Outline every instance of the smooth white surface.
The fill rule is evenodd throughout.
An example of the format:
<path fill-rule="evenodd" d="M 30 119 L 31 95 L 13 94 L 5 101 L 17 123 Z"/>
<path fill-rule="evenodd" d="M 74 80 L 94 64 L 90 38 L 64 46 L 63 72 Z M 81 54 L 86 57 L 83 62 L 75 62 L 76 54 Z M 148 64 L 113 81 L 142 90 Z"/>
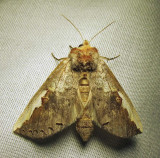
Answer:
<path fill-rule="evenodd" d="M 159 61 L 160 57 L 160 2 L 155 0 L 121 0 L 117 1 L 113 0 L 80 0 L 64 0 L 66 1 L 47 0 L 33 1 L 35 0 L 22 1 L 6 0 L 0 2 L 0 82 L 0 157 L 31 157 L 89 157 L 100 157 L 104 158 L 121 157 L 125 158 L 140 157 L 152 157 L 157 158 L 160 154 L 160 95 L 160 65 Z M 31 98 L 55 67 L 56 63 L 51 56 L 52 51 L 57 58 L 67 57 L 69 50 L 69 45 L 75 47 L 82 43 L 81 38 L 76 30 L 64 18 L 59 15 L 63 14 L 67 16 L 79 29 L 85 38 L 89 40 L 94 35 L 105 26 L 115 20 L 116 22 L 92 41 L 91 45 L 96 47 L 101 55 L 109 57 L 113 57 L 120 54 L 120 57 L 107 63 L 131 99 L 135 107 L 141 118 L 144 130 L 143 134 L 137 136 L 131 139 L 122 141 L 108 135 L 103 131 L 96 127 L 94 134 L 86 145 L 83 145 L 75 131 L 74 125 L 55 136 L 51 142 L 47 144 L 39 145 L 29 140 L 23 138 L 12 133 L 13 125 L 20 115 Z"/>

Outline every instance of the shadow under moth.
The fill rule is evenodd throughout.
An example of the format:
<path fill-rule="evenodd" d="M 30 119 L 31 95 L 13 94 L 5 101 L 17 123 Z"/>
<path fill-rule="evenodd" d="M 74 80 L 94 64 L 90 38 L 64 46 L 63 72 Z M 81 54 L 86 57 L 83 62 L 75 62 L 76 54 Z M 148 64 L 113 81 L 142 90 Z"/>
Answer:
<path fill-rule="evenodd" d="M 104 60 L 110 60 L 115 58 L 109 58 L 100 56 L 96 48 L 90 46 L 89 41 L 83 40 L 83 44 L 79 45 L 79 47 L 71 48 L 70 52 L 67 58 L 58 59 L 53 55 L 54 59 L 61 60 L 59 64 L 32 98 L 14 126 L 14 132 L 20 135 L 36 140 L 44 140 L 44 139 L 52 136 L 67 127 L 76 122 L 76 129 L 83 141 L 88 141 L 94 128 L 94 124 L 114 135 L 119 137 L 126 138 L 131 137 L 142 132 L 142 125 L 140 119 L 129 98 L 107 65 Z M 81 34 L 74 24 L 70 20 L 65 17 L 78 31 L 83 39 Z M 111 24 L 109 24 L 94 36 L 91 40 Z"/>

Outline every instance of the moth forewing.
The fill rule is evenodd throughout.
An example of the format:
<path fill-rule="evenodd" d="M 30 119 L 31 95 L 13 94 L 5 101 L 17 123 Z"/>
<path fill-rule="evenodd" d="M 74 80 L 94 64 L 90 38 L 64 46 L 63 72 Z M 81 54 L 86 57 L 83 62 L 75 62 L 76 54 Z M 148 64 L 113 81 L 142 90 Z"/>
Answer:
<path fill-rule="evenodd" d="M 81 114 L 81 107 L 80 103 L 76 103 L 78 102 L 74 95 L 76 94 L 77 90 L 74 80 L 77 80 L 77 78 L 71 78 L 70 75 L 70 64 L 69 59 L 64 59 L 51 74 L 42 86 L 34 96 L 29 103 L 15 124 L 13 129 L 15 133 L 28 137 L 32 139 L 43 139 L 51 136 L 76 121 L 77 117 Z M 68 78 L 69 78 L 73 80 L 69 83 L 67 82 Z M 65 75 L 66 80 L 62 79 Z M 62 85 L 66 85 L 63 87 L 63 91 L 62 89 Z M 75 74 L 74 77 L 76 77 Z"/>
<path fill-rule="evenodd" d="M 134 121 L 137 126 L 138 129 L 142 132 L 143 132 L 143 129 L 142 124 L 140 120 L 140 118 L 133 105 L 130 99 L 124 90 L 121 86 L 116 78 L 112 72 L 106 64 L 107 73 L 108 71 L 108 76 L 112 76 L 110 77 L 106 77 L 109 79 L 106 81 L 110 82 L 110 86 L 117 90 L 120 97 L 123 98 L 122 105 L 122 107 L 126 109 L 128 112 L 129 118 L 132 120 L 130 121 Z"/>
<path fill-rule="evenodd" d="M 51 81 L 50 81 L 56 73 L 57 75 L 65 64 L 66 64 L 66 60 L 64 61 L 62 61 L 57 67 L 50 75 L 45 82 L 36 93 L 32 98 L 23 112 L 20 116 L 17 121 L 14 125 L 13 131 L 17 130 L 16 129 L 21 127 L 24 122 L 30 118 L 35 108 L 37 108 L 41 106 L 42 98 L 46 93 L 47 91 L 47 89 L 55 89 L 55 85 L 54 87 L 53 83 L 51 87 Z"/>
<path fill-rule="evenodd" d="M 139 117 L 131 102 L 129 98 L 111 71 L 103 60 L 99 60 L 99 64 L 97 68 L 96 77 L 97 75 L 96 80 L 93 73 L 92 79 L 92 83 L 97 82 L 97 80 L 100 80 L 101 82 L 100 86 L 96 86 L 96 84 L 93 84 L 92 90 L 93 96 L 92 100 L 94 105 L 96 115 L 94 115 L 94 120 L 98 125 L 106 130 L 112 134 L 117 135 L 115 136 L 123 137 L 125 138 L 130 137 L 142 132 L 142 125 L 140 121 Z M 108 86 L 107 91 L 105 91 L 103 87 L 107 87 Z"/>

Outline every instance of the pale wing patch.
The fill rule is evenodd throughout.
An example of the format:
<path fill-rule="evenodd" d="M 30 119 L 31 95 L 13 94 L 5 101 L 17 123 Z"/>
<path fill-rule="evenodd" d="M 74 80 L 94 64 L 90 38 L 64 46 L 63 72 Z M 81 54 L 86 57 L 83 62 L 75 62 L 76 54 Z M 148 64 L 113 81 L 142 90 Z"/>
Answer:
<path fill-rule="evenodd" d="M 122 104 L 122 108 L 123 106 L 126 110 L 127 109 L 129 116 L 132 122 L 133 121 L 136 123 L 138 130 L 139 128 L 142 133 L 143 131 L 143 129 L 142 124 L 138 115 L 130 100 L 129 98 L 128 100 L 128 96 L 127 96 L 121 92 L 120 91 L 118 92 L 121 98 L 123 98 Z M 129 105 L 131 106 L 128 106 Z"/>
<path fill-rule="evenodd" d="M 40 107 L 42 105 L 41 98 L 42 97 L 46 94 L 47 90 L 45 90 L 41 92 L 36 100 L 31 100 L 27 107 L 26 107 L 24 111 L 21 115 L 17 121 L 14 125 L 13 131 L 14 131 L 18 128 L 20 128 L 25 121 L 30 119 L 30 118 L 32 114 L 35 109 L 36 108 Z"/>

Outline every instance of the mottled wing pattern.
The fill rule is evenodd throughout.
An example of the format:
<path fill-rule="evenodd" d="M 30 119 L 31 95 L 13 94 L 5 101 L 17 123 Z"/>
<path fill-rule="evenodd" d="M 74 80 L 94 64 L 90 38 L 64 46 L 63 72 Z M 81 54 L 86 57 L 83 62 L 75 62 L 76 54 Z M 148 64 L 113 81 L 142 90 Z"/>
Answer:
<path fill-rule="evenodd" d="M 43 139 L 51 136 L 56 133 L 60 131 L 74 122 L 81 113 L 81 106 L 77 96 L 78 77 L 76 73 L 72 72 L 70 67 L 70 63 L 69 59 L 64 59 L 51 74 L 39 90 L 34 96 L 29 103 L 14 126 L 14 132 L 16 133 L 32 139 Z"/>
<path fill-rule="evenodd" d="M 93 119 L 96 123 L 97 125 L 106 130 L 110 133 L 117 136 L 127 138 L 135 135 L 142 132 L 142 125 L 140 121 L 139 117 L 131 102 L 129 98 L 123 89 L 120 85 L 115 77 L 104 61 L 100 59 L 99 62 L 96 72 L 91 73 L 90 84 L 91 82 L 92 100 L 93 108 L 94 110 L 93 115 Z"/>

